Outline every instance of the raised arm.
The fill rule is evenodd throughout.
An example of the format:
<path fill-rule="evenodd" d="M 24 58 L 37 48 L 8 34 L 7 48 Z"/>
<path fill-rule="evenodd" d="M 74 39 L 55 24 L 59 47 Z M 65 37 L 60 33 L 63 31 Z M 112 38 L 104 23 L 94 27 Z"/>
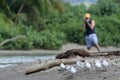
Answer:
<path fill-rule="evenodd" d="M 93 20 L 92 20 L 91 24 L 86 21 L 88 25 L 89 25 L 91 29 L 94 29 L 95 25 L 95 21 Z"/>
<path fill-rule="evenodd" d="M 85 19 L 82 24 L 82 31 L 84 31 L 85 25 Z"/>

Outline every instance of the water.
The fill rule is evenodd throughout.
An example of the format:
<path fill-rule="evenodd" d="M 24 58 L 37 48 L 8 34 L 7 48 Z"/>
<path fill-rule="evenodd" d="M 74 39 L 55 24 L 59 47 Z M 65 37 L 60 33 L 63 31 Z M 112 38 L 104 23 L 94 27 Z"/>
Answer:
<path fill-rule="evenodd" d="M 49 55 L 45 56 L 0 56 L 0 68 L 12 66 L 19 64 L 30 62 L 36 61 L 39 60 L 46 60 L 51 58 L 52 59 L 56 58 L 55 57 L 55 55 Z"/>

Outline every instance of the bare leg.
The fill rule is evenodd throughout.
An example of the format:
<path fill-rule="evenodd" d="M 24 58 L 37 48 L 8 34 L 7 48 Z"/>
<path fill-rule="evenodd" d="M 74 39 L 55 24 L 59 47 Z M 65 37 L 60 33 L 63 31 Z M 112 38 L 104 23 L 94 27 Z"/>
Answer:
<path fill-rule="evenodd" d="M 95 46 L 97 49 L 99 53 L 100 51 L 100 47 L 96 42 Z"/>

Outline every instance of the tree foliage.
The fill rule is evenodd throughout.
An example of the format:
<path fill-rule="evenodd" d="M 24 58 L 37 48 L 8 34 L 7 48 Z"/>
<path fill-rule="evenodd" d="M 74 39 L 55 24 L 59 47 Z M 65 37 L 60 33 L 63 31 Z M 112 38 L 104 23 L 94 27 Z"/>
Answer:
<path fill-rule="evenodd" d="M 91 11 L 89 12 L 96 14 L 100 16 L 104 16 L 104 15 L 108 16 L 113 14 L 114 12 L 114 14 L 117 13 L 119 6 L 118 8 L 118 4 L 117 6 L 116 3 L 112 0 L 105 0 L 107 1 L 103 0 L 99 0 L 97 5 L 92 6 L 89 10 Z"/>
<path fill-rule="evenodd" d="M 82 31 L 82 25 L 81 27 L 84 17 L 85 12 L 90 12 L 92 16 L 91 16 L 96 22 L 96 34 L 97 32 L 99 42 L 101 46 L 120 46 L 120 36 L 119 38 L 120 30 L 120 25 L 119 27 L 120 21 L 120 16 L 119 12 L 120 12 L 119 6 L 120 6 L 117 1 L 118 0 L 99 0 L 99 2 L 95 5 L 91 5 L 89 9 L 87 11 L 86 9 L 84 5 L 85 4 L 77 5 L 63 4 L 58 0 L 1 0 L 0 11 L 0 40 L 1 42 L 7 39 L 18 36 L 19 35 L 24 35 L 27 37 L 24 39 L 19 39 L 15 42 L 10 42 L 0 47 L 2 49 L 33 49 L 37 48 L 37 49 L 41 48 L 48 49 L 58 49 L 62 46 L 61 45 L 66 43 L 67 42 L 72 42 L 81 44 L 85 44 L 84 35 Z"/>

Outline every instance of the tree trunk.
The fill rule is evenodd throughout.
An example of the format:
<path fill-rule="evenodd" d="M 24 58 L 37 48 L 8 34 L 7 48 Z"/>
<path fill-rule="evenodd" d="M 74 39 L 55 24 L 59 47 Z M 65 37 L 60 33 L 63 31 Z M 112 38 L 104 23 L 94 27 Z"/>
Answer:
<path fill-rule="evenodd" d="M 26 0 L 23 0 L 23 1 L 17 13 L 17 15 L 20 14 L 24 7 Z"/>
<path fill-rule="evenodd" d="M 21 5 L 17 13 L 17 16 L 14 22 L 15 24 L 17 22 L 17 18 L 22 11 L 24 7 L 26 0 L 23 0 Z"/>

